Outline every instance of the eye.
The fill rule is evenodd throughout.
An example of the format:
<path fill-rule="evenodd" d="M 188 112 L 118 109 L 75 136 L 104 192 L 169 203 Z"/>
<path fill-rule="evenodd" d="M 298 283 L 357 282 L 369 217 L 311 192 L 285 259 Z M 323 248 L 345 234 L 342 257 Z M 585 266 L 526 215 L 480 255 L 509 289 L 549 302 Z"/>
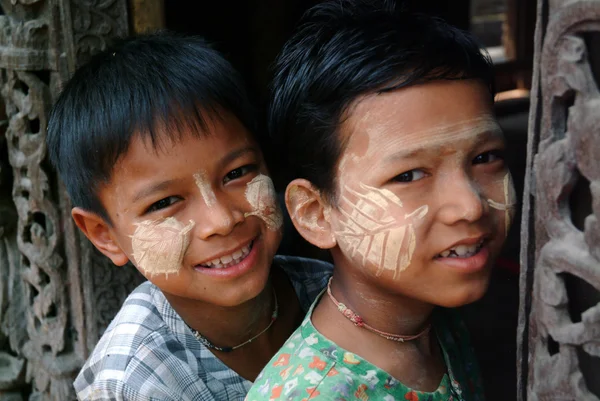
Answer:
<path fill-rule="evenodd" d="M 166 198 L 164 198 L 152 204 L 144 213 L 145 214 L 154 212 L 168 207 L 179 201 L 182 198 L 175 196 L 170 196 Z"/>
<path fill-rule="evenodd" d="M 398 182 L 411 182 L 420 180 L 426 177 L 427 174 L 422 170 L 418 169 L 414 169 L 400 174 L 393 178 L 393 181 Z"/>
<path fill-rule="evenodd" d="M 253 171 L 257 170 L 257 165 L 250 164 L 235 169 L 226 174 L 225 178 L 223 180 L 224 184 L 230 181 L 238 179 Z"/>
<path fill-rule="evenodd" d="M 504 159 L 503 154 L 503 152 L 498 150 L 493 150 L 495 151 L 491 151 L 485 152 L 475 157 L 472 162 L 474 164 L 482 164 L 491 163 L 498 160 L 502 160 Z"/>

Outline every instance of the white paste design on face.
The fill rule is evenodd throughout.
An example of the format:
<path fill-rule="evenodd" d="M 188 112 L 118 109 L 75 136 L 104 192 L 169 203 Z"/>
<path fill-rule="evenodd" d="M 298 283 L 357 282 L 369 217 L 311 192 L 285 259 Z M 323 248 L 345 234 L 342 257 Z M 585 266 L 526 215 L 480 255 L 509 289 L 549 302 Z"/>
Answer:
<path fill-rule="evenodd" d="M 185 226 L 173 217 L 169 217 L 165 219 L 153 220 L 146 220 L 136 224 L 137 228 L 132 236 L 132 242 L 133 256 L 138 267 L 151 277 L 158 274 L 165 274 L 178 273 L 182 265 L 183 258 L 190 242 L 190 233 L 195 224 L 191 219 Z"/>
<path fill-rule="evenodd" d="M 490 115 L 484 116 L 447 124 L 441 124 L 425 129 L 416 131 L 406 132 L 393 138 L 385 137 L 386 141 L 381 141 L 384 134 L 371 130 L 375 134 L 380 136 L 375 139 L 374 145 L 379 144 L 387 148 L 396 149 L 406 149 L 409 151 L 414 149 L 439 147 L 450 146 L 454 145 L 457 141 L 470 140 L 483 133 L 494 133 L 501 134 L 502 131 L 494 117 Z M 376 156 L 381 150 L 381 146 L 369 146 L 367 154 L 368 157 Z M 415 143 L 422 144 L 414 148 L 410 147 Z M 426 143 L 422 138 L 427 138 Z"/>
<path fill-rule="evenodd" d="M 193 176 L 202 196 L 204 201 L 208 207 L 213 206 L 216 202 L 216 197 L 213 191 L 204 171 L 201 171 L 193 175 Z"/>
<path fill-rule="evenodd" d="M 491 199 L 487 199 L 488 204 L 493 208 L 498 210 L 505 211 L 505 236 L 508 235 L 509 230 L 515 213 L 516 203 L 516 195 L 515 191 L 514 186 L 510 172 L 508 172 L 503 179 L 504 203 L 497 202 Z"/>
<path fill-rule="evenodd" d="M 275 231 L 279 229 L 283 223 L 283 216 L 278 204 L 276 193 L 272 180 L 266 175 L 260 174 L 247 184 L 245 195 L 248 202 L 252 206 L 252 211 L 244 214 L 244 217 L 252 216 L 256 216 L 263 220 L 269 229 Z"/>
<path fill-rule="evenodd" d="M 357 254 L 361 256 L 363 264 L 370 262 L 378 267 L 376 274 L 378 278 L 385 270 L 393 271 L 394 278 L 410 265 L 416 245 L 416 239 L 414 227 L 428 212 L 428 205 L 423 205 L 408 215 L 397 209 L 404 207 L 401 201 L 394 193 L 386 189 L 379 189 L 360 183 L 358 191 L 345 186 L 345 192 L 340 198 L 340 205 L 338 209 L 341 214 L 342 229 L 335 231 L 343 251 L 349 253 L 353 258 Z M 346 193 L 351 194 L 357 201 L 351 201 Z M 399 219 L 394 215 L 404 215 L 403 219 Z"/>

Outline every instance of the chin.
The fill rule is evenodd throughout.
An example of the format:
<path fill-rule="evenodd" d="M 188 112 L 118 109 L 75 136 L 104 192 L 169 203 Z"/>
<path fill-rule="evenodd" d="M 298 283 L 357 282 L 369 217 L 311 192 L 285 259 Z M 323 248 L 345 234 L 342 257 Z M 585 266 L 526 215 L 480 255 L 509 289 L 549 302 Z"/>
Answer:
<path fill-rule="evenodd" d="M 485 294 L 489 285 L 489 278 L 483 282 L 471 283 L 461 288 L 453 288 L 451 292 L 446 293 L 437 305 L 448 308 L 455 308 L 467 305 L 480 300 Z"/>
<path fill-rule="evenodd" d="M 224 293 L 220 293 L 216 303 L 223 307 L 234 307 L 242 305 L 258 297 L 265 289 L 268 284 L 268 274 L 265 276 L 256 276 L 232 288 L 228 288 Z"/>
<path fill-rule="evenodd" d="M 225 290 L 213 291 L 209 294 L 203 293 L 202 296 L 193 296 L 187 297 L 191 299 L 223 308 L 234 308 L 242 305 L 257 297 L 264 289 L 265 285 L 259 286 L 260 285 L 250 286 L 245 285 L 243 288 L 239 288 L 234 291 Z"/>

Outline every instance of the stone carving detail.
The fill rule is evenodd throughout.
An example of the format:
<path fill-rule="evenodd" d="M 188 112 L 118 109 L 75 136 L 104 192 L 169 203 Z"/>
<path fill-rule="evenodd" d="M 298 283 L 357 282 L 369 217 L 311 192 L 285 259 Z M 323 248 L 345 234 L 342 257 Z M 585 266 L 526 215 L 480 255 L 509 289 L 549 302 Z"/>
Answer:
<path fill-rule="evenodd" d="M 48 111 L 61 86 L 80 63 L 105 46 L 108 37 L 128 34 L 126 0 L 57 0 L 0 0 L 0 89 L 3 105 L 0 115 L 0 400 L 24 400 L 28 393 L 30 400 L 73 400 L 72 380 L 129 291 L 140 281 L 139 273 L 130 267 L 116 270 L 93 252 L 90 245 L 76 231 L 70 217 L 70 204 L 63 187 L 46 159 L 45 136 Z"/>
<path fill-rule="evenodd" d="M 591 366 L 587 361 L 600 356 L 600 241 L 600 102 L 600 94 L 589 60 L 586 33 L 600 31 L 600 0 L 569 1 L 562 6 L 557 2 L 542 0 L 536 37 L 537 52 L 530 124 L 526 194 L 524 207 L 521 290 L 521 311 L 518 342 L 520 353 L 519 400 L 600 400 Z M 596 300 L 578 312 L 582 306 L 577 297 L 584 290 L 590 293 L 588 300 Z M 549 11 L 546 25 L 544 10 Z"/>

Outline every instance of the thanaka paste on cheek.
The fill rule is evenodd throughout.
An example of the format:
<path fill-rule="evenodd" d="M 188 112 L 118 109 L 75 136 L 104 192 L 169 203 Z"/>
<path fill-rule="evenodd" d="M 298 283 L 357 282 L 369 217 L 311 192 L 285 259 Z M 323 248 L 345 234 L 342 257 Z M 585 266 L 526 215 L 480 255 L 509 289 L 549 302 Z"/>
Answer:
<path fill-rule="evenodd" d="M 212 189 L 204 171 L 201 171 L 193 175 L 193 176 L 202 196 L 205 203 L 209 208 L 214 205 L 216 201 L 216 197 Z"/>
<path fill-rule="evenodd" d="M 423 205 L 411 213 L 406 214 L 397 209 L 404 207 L 401 201 L 392 191 L 375 188 L 361 183 L 356 191 L 346 185 L 343 194 L 340 198 L 340 206 L 339 211 L 342 215 L 340 219 L 341 227 L 336 233 L 341 249 L 352 257 L 361 256 L 363 265 L 368 262 L 377 266 L 376 276 L 380 276 L 386 270 L 392 271 L 395 278 L 410 265 L 416 245 L 416 237 L 414 227 L 428 213 L 428 205 Z M 348 194 L 357 200 L 350 200 Z M 398 219 L 397 215 L 404 216 Z"/>
<path fill-rule="evenodd" d="M 260 174 L 247 184 L 245 195 L 248 202 L 252 206 L 252 211 L 244 214 L 244 217 L 252 216 L 256 216 L 263 220 L 269 229 L 273 231 L 279 230 L 283 223 L 283 216 L 281 211 L 277 202 L 276 192 L 272 181 L 268 176 Z"/>
<path fill-rule="evenodd" d="M 495 209 L 500 210 L 505 212 L 505 236 L 507 235 L 510 228 L 515 211 L 516 203 L 516 196 L 514 186 L 510 172 L 505 175 L 503 181 L 504 203 L 497 202 L 491 199 L 487 199 L 488 204 Z"/>
<path fill-rule="evenodd" d="M 137 228 L 132 236 L 132 244 L 133 256 L 138 268 L 151 277 L 160 274 L 167 274 L 178 273 L 182 266 L 182 262 L 190 242 L 190 233 L 195 224 L 191 219 L 185 226 L 173 217 L 169 217 L 165 219 L 153 220 L 146 220 L 136 224 Z"/>

